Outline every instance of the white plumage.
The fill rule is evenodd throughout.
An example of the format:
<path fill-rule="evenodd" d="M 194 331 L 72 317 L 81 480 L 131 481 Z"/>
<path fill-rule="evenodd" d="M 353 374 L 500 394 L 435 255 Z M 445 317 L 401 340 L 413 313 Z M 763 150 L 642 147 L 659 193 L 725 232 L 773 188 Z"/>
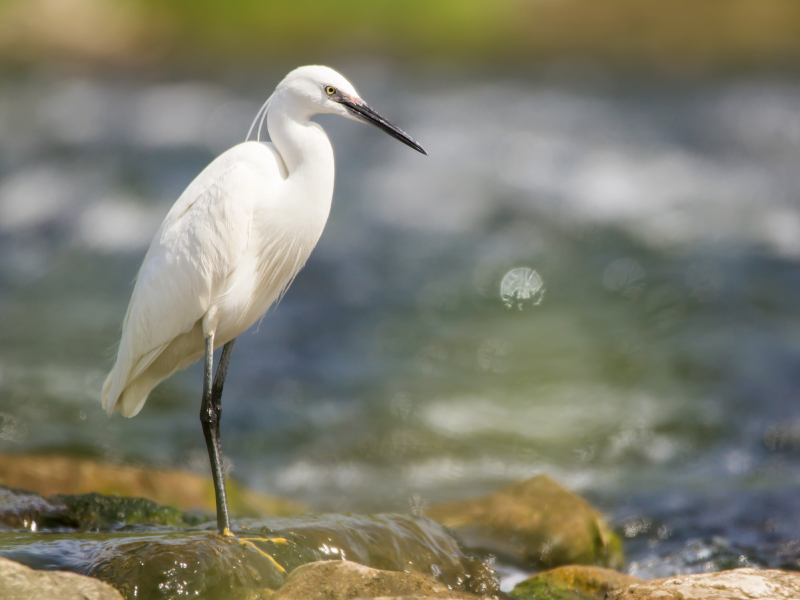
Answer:
<path fill-rule="evenodd" d="M 127 418 L 139 413 L 151 390 L 162 380 L 204 356 L 204 337 L 214 331 L 216 348 L 239 335 L 261 317 L 302 267 L 321 234 L 329 212 L 333 188 L 333 153 L 318 176 L 325 182 L 311 198 L 291 193 L 295 187 L 286 175 L 286 169 L 273 146 L 248 141 L 224 153 L 200 174 L 173 206 L 156 235 L 142 265 L 126 315 L 117 360 L 103 387 L 103 405 L 110 413 L 116 408 Z"/>
<path fill-rule="evenodd" d="M 298 68 L 285 77 L 256 116 L 258 140 L 265 117 L 272 143 L 244 142 L 222 154 L 197 176 L 172 207 L 155 236 L 140 269 L 124 322 L 116 362 L 102 389 L 102 404 L 110 415 L 116 409 L 129 418 L 140 412 L 153 388 L 176 371 L 205 356 L 203 396 L 200 415 L 210 459 L 216 494 L 218 530 L 221 534 L 231 535 L 222 467 L 219 428 L 222 389 L 234 339 L 258 320 L 288 287 L 309 256 L 322 233 L 330 211 L 334 181 L 334 150 L 322 128 L 309 119 L 318 113 L 332 113 L 375 125 L 424 154 L 424 150 L 401 130 L 384 119 L 359 98 L 354 88 L 341 75 L 326 67 L 314 66 Z M 213 379 L 213 348 L 225 346 L 216 375 Z"/>
<path fill-rule="evenodd" d="M 308 119 L 315 114 L 327 112 L 350 116 L 343 105 L 328 100 L 323 88 L 330 85 L 356 98 L 356 91 L 341 75 L 325 67 L 303 67 L 288 74 L 272 96 L 266 121 L 273 143 L 245 142 L 223 153 L 198 175 L 173 206 L 155 236 L 140 269 L 125 319 L 116 362 L 103 387 L 101 402 L 110 415 L 117 408 L 126 418 L 138 414 L 154 386 L 204 356 L 204 337 L 214 332 L 214 345 L 218 348 L 253 325 L 283 292 L 307 260 L 322 232 L 330 210 L 334 180 L 333 150 L 323 128 Z"/>

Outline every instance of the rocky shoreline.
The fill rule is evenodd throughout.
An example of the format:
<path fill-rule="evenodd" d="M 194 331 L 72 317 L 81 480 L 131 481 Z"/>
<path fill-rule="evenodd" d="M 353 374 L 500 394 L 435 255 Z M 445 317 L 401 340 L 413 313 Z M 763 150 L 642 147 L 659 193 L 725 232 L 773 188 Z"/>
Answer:
<path fill-rule="evenodd" d="M 598 512 L 585 501 L 543 474 L 508 486 L 488 496 L 431 507 L 424 515 L 372 515 L 308 514 L 299 504 L 256 494 L 234 484 L 238 498 L 234 528 L 237 538 L 220 537 L 208 515 L 207 484 L 202 477 L 178 471 L 149 471 L 72 458 L 0 454 L 0 598 L 172 599 L 181 597 L 292 600 L 331 600 L 359 598 L 436 598 L 440 599 L 517 598 L 524 600 L 607 600 L 778 599 L 800 598 L 800 572 L 745 569 L 644 581 L 620 572 L 625 563 L 621 541 Z M 501 592 L 493 563 L 495 558 L 534 574 L 507 593 Z M 174 507 L 156 501 L 170 498 Z"/>

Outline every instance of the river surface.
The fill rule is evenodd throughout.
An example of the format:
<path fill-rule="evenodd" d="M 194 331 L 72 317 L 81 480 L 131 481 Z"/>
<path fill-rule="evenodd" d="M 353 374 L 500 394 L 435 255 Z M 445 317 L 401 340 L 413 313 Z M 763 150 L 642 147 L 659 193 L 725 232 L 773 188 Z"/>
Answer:
<path fill-rule="evenodd" d="M 567 65 L 519 74 L 478 74 L 447 68 L 418 72 L 383 65 L 338 65 L 370 103 L 426 146 L 427 158 L 371 128 L 332 117 L 320 118 L 336 150 L 337 180 L 331 218 L 315 252 L 281 303 L 237 342 L 224 395 L 222 447 L 232 474 L 256 489 L 301 500 L 320 511 L 415 511 L 433 503 L 485 493 L 542 471 L 601 506 L 626 539 L 630 573 L 651 577 L 749 564 L 800 567 L 800 77 L 752 75 L 710 79 L 612 75 L 593 68 Z M 0 97 L 0 451 L 58 451 L 122 462 L 209 471 L 198 416 L 202 371 L 197 364 L 159 386 L 137 418 L 106 417 L 98 400 L 140 261 L 159 223 L 182 190 L 214 156 L 243 139 L 255 112 L 281 76 L 276 72 L 240 74 L 217 80 L 78 75 L 47 71 L 3 76 Z"/>

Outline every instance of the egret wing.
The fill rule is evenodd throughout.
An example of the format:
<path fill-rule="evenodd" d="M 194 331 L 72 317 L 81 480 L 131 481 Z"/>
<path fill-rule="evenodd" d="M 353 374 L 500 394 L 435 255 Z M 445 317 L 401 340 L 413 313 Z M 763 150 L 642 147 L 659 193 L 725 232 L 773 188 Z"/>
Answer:
<path fill-rule="evenodd" d="M 127 384 L 144 371 L 176 337 L 191 330 L 208 309 L 211 300 L 222 288 L 247 246 L 259 174 L 249 166 L 239 163 L 229 164 L 218 159 L 200 174 L 173 206 L 155 236 L 139 272 L 123 326 L 123 333 L 115 366 L 104 389 L 103 405 L 110 413 Z"/>

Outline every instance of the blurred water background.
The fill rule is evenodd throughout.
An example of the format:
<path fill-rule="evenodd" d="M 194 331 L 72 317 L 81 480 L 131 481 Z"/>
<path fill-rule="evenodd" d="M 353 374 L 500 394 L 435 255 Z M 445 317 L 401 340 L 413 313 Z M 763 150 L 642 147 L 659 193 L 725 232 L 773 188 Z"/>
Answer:
<path fill-rule="evenodd" d="M 489 41 L 456 31 L 450 44 L 418 32 L 402 46 L 402 23 L 387 37 L 365 34 L 334 52 L 319 45 L 336 37 L 322 28 L 321 41 L 268 60 L 238 60 L 256 42 L 216 38 L 192 60 L 193 41 L 163 34 L 157 53 L 89 44 L 71 46 L 47 30 L 15 39 L 6 20 L 0 94 L 0 451 L 51 451 L 127 463 L 209 470 L 198 419 L 201 371 L 198 364 L 160 385 L 136 419 L 107 418 L 98 401 L 139 263 L 159 223 L 182 190 L 213 157 L 244 138 L 254 113 L 283 75 L 300 61 L 329 63 L 348 77 L 367 101 L 418 139 L 431 155 L 424 158 L 368 127 L 321 117 L 336 150 L 337 181 L 330 221 L 316 250 L 280 305 L 237 342 L 226 390 L 222 427 L 223 450 L 234 476 L 257 489 L 302 500 L 318 511 L 416 511 L 432 503 L 493 491 L 503 484 L 544 472 L 598 504 L 626 537 L 630 572 L 647 577 L 749 564 L 800 568 L 800 100 L 797 46 L 785 22 L 761 43 L 698 46 L 645 44 L 644 62 L 617 60 L 637 50 L 580 38 L 561 55 L 548 37 L 512 38 L 488 60 L 472 60 Z M 214 29 L 212 16 L 198 9 L 195 33 Z M 735 10 L 746 20 L 756 2 L 738 2 Z M 367 59 L 358 49 L 383 46 L 372 39 L 391 42 Z M 116 11 L 150 3 L 108 4 Z M 20 13 L 19 4 L 6 2 L 7 15 Z M 202 62 L 221 48 L 210 67 Z"/>

